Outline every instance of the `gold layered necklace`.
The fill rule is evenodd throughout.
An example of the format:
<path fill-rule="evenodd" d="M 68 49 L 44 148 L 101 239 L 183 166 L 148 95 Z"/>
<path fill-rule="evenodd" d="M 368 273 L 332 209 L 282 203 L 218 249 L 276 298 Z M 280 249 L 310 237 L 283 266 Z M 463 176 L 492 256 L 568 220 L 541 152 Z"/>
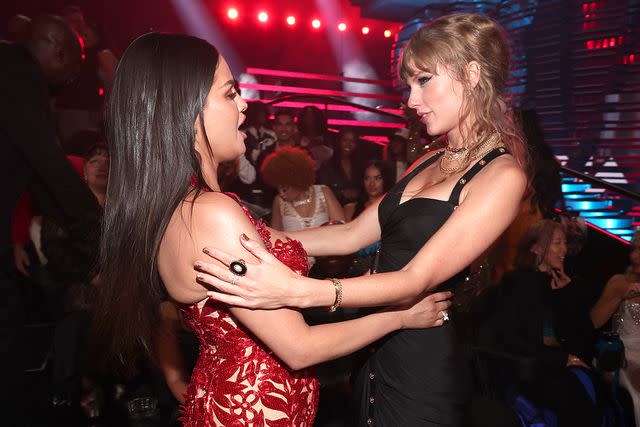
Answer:
<path fill-rule="evenodd" d="M 493 131 L 481 142 L 471 148 L 467 147 L 454 148 L 446 147 L 444 153 L 441 157 L 439 163 L 439 167 L 441 172 L 446 175 L 456 173 L 464 169 L 471 163 L 481 158 L 495 148 L 502 145 L 500 135 L 497 131 Z"/>

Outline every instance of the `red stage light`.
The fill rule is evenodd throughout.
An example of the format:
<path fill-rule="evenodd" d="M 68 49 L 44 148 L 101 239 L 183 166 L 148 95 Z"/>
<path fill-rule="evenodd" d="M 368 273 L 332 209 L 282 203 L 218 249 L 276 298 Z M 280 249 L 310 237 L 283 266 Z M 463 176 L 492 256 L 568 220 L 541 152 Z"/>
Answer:
<path fill-rule="evenodd" d="M 338 26 L 338 30 L 343 32 L 344 31 L 348 28 L 347 27 L 345 23 L 339 23 Z"/>
<path fill-rule="evenodd" d="M 104 90 L 103 88 L 99 88 L 98 93 L 99 97 L 100 96 L 104 95 Z"/>
<path fill-rule="evenodd" d="M 291 25 L 295 25 L 296 21 L 296 18 L 293 16 L 288 16 L 286 19 L 287 24 L 293 26 Z"/>
<path fill-rule="evenodd" d="M 234 20 L 238 18 L 239 14 L 237 9 L 235 8 L 229 8 L 227 12 L 227 15 L 230 19 Z"/>
<path fill-rule="evenodd" d="M 259 21 L 264 23 L 268 21 L 268 14 L 265 12 L 263 11 L 258 14 L 258 19 Z"/>
<path fill-rule="evenodd" d="M 316 29 L 320 28 L 321 24 L 321 21 L 318 19 L 314 19 L 312 22 L 312 27 Z"/>
<path fill-rule="evenodd" d="M 387 29 L 387 30 L 384 31 L 384 37 L 387 38 L 391 37 L 392 33 L 391 31 Z"/>
<path fill-rule="evenodd" d="M 363 27 L 362 28 L 362 34 L 366 35 L 368 34 L 370 30 L 369 27 L 365 27 L 367 26 Z"/>

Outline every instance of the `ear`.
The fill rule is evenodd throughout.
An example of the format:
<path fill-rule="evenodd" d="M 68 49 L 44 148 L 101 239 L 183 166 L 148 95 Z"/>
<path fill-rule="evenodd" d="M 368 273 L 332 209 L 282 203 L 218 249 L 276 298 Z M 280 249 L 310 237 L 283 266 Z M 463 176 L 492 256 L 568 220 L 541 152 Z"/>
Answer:
<path fill-rule="evenodd" d="M 476 61 L 470 61 L 466 67 L 467 77 L 470 84 L 471 89 L 474 89 L 478 83 L 480 79 L 481 73 L 481 68 L 480 64 Z"/>

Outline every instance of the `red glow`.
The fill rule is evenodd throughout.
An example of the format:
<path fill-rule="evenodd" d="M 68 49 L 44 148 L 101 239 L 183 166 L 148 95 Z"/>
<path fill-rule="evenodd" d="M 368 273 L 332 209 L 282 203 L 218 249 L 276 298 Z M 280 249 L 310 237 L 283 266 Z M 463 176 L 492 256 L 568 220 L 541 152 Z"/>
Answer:
<path fill-rule="evenodd" d="M 296 21 L 296 18 L 293 16 L 288 16 L 286 19 L 287 24 L 291 26 L 295 25 Z"/>
<path fill-rule="evenodd" d="M 268 16 L 267 12 L 263 11 L 261 11 L 258 15 L 258 19 L 259 21 L 264 23 L 268 21 Z"/>
<path fill-rule="evenodd" d="M 609 39 L 604 39 L 603 42 L 602 47 L 604 48 L 608 48 L 609 46 Z"/>
<path fill-rule="evenodd" d="M 592 50 L 594 47 L 594 41 L 592 40 L 588 40 L 586 43 L 587 49 Z"/>
<path fill-rule="evenodd" d="M 83 61 L 86 60 L 86 54 L 82 53 L 81 57 Z"/>
<path fill-rule="evenodd" d="M 347 25 L 344 23 L 339 23 L 338 26 L 338 30 L 342 32 L 346 30 L 347 29 Z"/>
<path fill-rule="evenodd" d="M 369 27 L 365 27 L 367 26 L 363 27 L 362 28 L 362 34 L 366 35 L 369 34 L 370 31 Z"/>
<path fill-rule="evenodd" d="M 99 96 L 105 95 L 104 94 L 104 90 L 103 88 L 99 88 L 98 92 Z"/>
<path fill-rule="evenodd" d="M 583 3 L 582 6 L 582 10 L 583 12 L 587 12 L 588 10 L 589 5 L 587 3 Z"/>
<path fill-rule="evenodd" d="M 635 54 L 631 54 L 630 53 L 629 58 L 630 63 L 635 63 Z"/>
<path fill-rule="evenodd" d="M 613 37 L 610 39 L 610 43 L 609 43 L 611 47 L 615 47 L 616 45 L 616 39 L 617 38 Z"/>
<path fill-rule="evenodd" d="M 320 28 L 321 24 L 321 21 L 318 19 L 314 19 L 312 22 L 312 27 L 316 29 Z"/>
<path fill-rule="evenodd" d="M 238 18 L 239 14 L 237 9 L 235 8 L 229 8 L 227 12 L 227 16 L 230 17 L 228 18 L 234 20 Z"/>
<path fill-rule="evenodd" d="M 387 29 L 387 30 L 384 31 L 384 37 L 387 38 L 391 37 L 392 33 L 391 31 Z"/>

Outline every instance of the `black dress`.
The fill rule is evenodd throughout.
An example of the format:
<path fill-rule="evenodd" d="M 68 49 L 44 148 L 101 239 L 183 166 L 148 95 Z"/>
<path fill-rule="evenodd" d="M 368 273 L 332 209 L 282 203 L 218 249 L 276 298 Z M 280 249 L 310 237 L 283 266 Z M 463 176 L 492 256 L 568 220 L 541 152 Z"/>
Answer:
<path fill-rule="evenodd" d="M 358 373 L 354 387 L 354 397 L 357 408 L 357 426 L 456 426 L 460 425 L 470 396 L 470 375 L 467 361 L 456 331 L 454 318 L 441 327 L 418 330 L 401 330 L 388 335 L 377 342 L 373 347 L 369 357 Z M 407 184 L 414 176 L 439 159 L 442 153 L 438 153 L 418 166 L 394 186 L 380 203 L 378 212 L 381 229 L 381 245 L 377 272 L 397 271 L 404 267 L 445 222 L 457 207 L 461 190 L 483 167 L 497 157 L 507 152 L 503 147 L 490 152 L 472 167 L 457 183 L 448 201 L 425 198 L 414 198 L 400 204 L 401 195 Z M 467 272 L 463 271 L 439 286 L 438 290 L 452 289 L 461 281 Z"/>

